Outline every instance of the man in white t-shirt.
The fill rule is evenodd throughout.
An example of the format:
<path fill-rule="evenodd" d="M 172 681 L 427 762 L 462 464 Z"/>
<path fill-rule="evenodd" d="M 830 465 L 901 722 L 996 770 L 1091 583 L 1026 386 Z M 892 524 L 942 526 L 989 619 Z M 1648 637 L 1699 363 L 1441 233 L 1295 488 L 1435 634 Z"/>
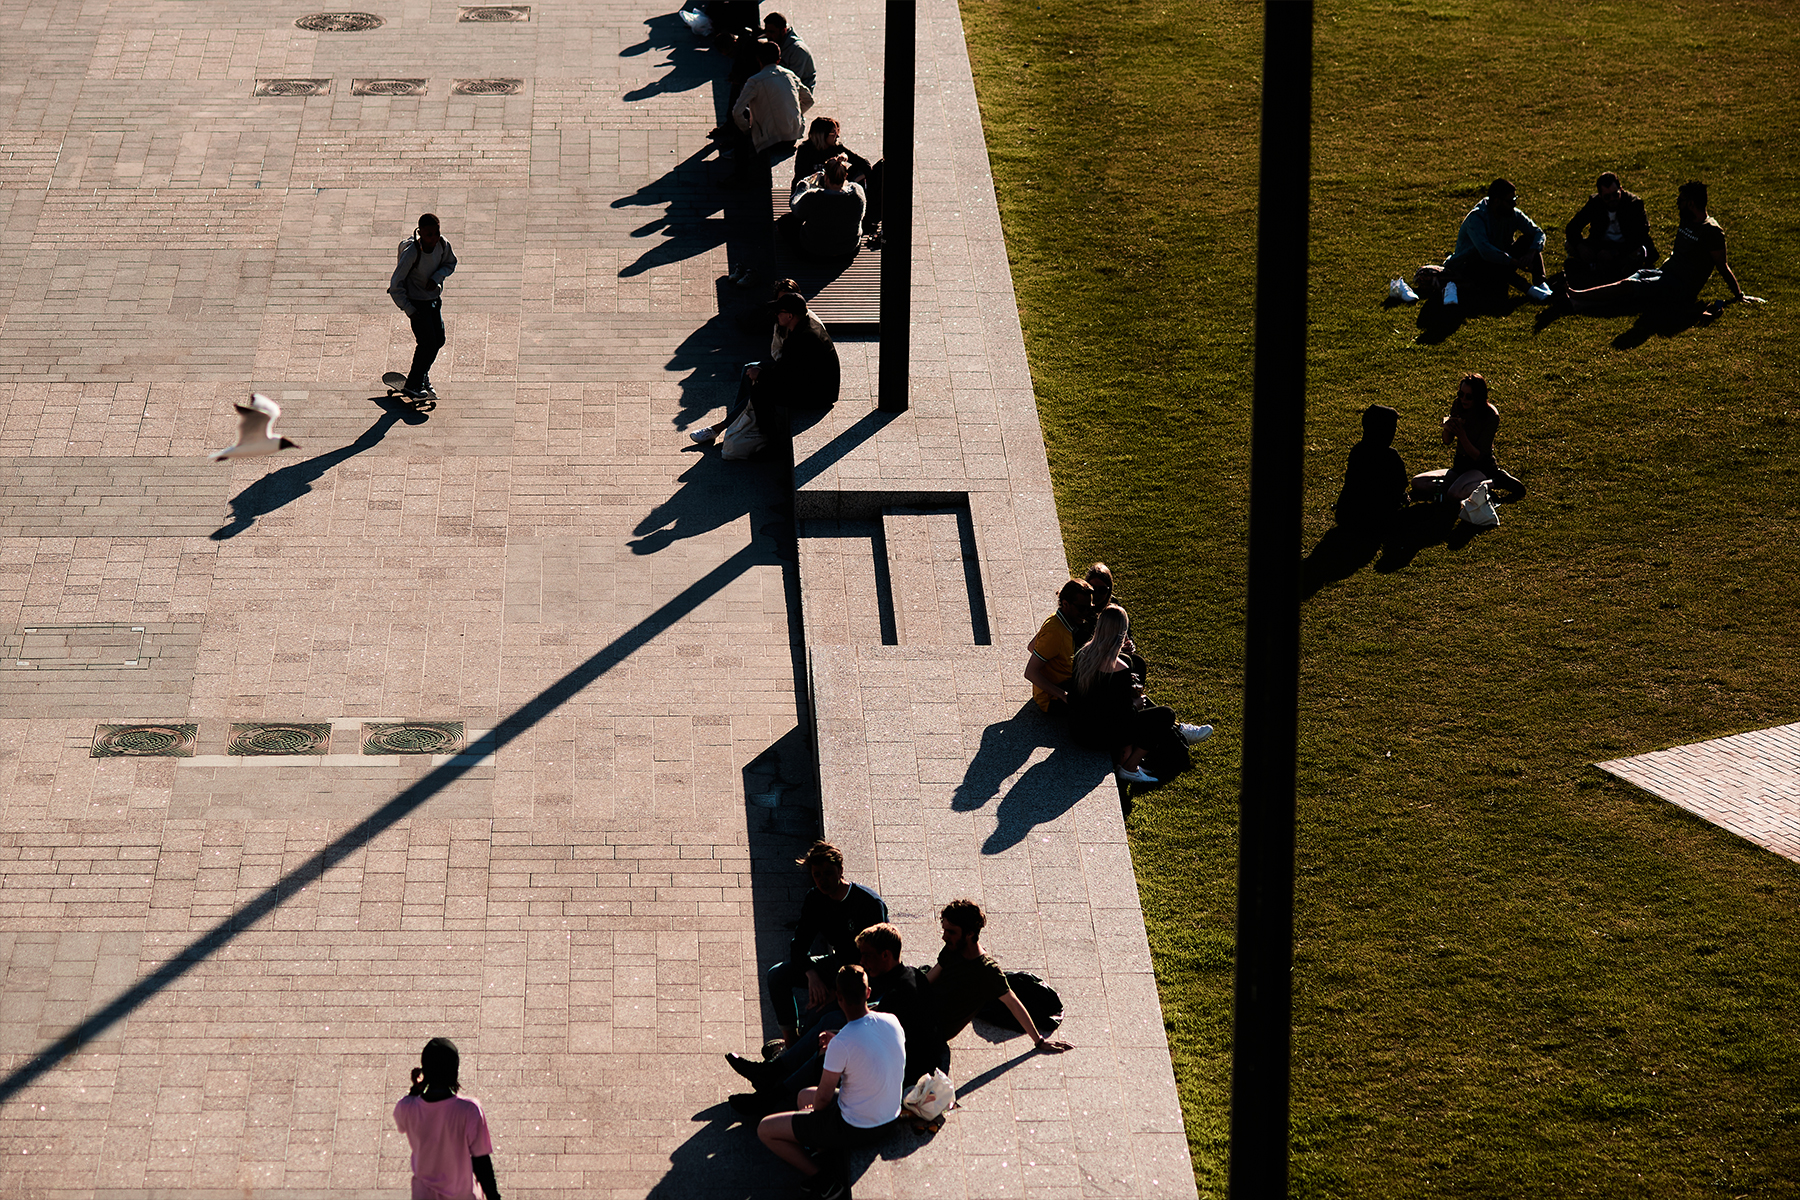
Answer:
<path fill-rule="evenodd" d="M 828 1200 L 848 1194 L 843 1162 L 848 1149 L 880 1140 L 901 1111 L 905 1071 L 905 1035 L 896 1016 L 868 1010 L 868 979 L 861 965 L 846 965 L 837 973 L 838 1002 L 848 1020 L 835 1034 L 824 1033 L 824 1063 L 819 1085 L 799 1092 L 799 1111 L 764 1116 L 756 1132 L 765 1145 L 806 1176 L 801 1195 Z M 821 1153 L 823 1165 L 806 1152 L 808 1147 Z"/>

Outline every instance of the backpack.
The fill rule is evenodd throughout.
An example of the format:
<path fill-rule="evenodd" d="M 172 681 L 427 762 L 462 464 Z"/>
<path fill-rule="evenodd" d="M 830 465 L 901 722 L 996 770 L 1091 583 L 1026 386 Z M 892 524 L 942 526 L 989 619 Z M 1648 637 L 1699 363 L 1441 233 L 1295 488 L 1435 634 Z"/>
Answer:
<path fill-rule="evenodd" d="M 1047 1035 L 1056 1030 L 1062 1022 L 1064 1007 L 1058 993 L 1040 978 L 1027 972 L 1007 972 L 1005 977 L 1012 992 L 1020 1001 L 1032 1019 L 1040 1034 Z M 979 1019 L 1000 1028 L 1023 1032 L 1011 1011 L 1000 998 L 996 998 L 976 1013 Z"/>

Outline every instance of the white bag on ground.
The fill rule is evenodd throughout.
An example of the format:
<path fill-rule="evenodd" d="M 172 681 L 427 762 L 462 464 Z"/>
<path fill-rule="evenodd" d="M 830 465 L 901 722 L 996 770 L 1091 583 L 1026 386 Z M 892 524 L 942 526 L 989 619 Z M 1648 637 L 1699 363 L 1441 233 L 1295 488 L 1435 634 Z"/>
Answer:
<path fill-rule="evenodd" d="M 1461 517 L 1473 526 L 1491 527 L 1496 526 L 1500 523 L 1498 511 L 1490 495 L 1490 482 L 1484 480 L 1476 486 L 1473 492 L 1461 503 Z"/>
<path fill-rule="evenodd" d="M 710 38 L 715 30 L 710 17 L 700 10 L 680 10 L 679 15 L 694 35 L 700 38 Z"/>
<path fill-rule="evenodd" d="M 941 1068 L 934 1068 L 930 1074 L 922 1077 L 908 1090 L 903 1100 L 904 1110 L 926 1121 L 934 1120 L 949 1110 L 955 1102 L 955 1090 L 952 1081 Z"/>
<path fill-rule="evenodd" d="M 721 458 L 736 461 L 749 459 L 766 447 L 769 441 L 758 426 L 753 404 L 747 402 L 737 417 L 733 419 L 720 436 Z"/>

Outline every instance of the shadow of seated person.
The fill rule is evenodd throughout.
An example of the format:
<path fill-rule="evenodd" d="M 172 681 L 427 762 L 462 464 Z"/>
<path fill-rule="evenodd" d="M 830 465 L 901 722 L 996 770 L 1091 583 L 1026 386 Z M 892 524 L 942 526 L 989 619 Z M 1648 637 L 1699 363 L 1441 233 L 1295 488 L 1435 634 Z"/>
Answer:
<path fill-rule="evenodd" d="M 1349 453 L 1342 489 L 1334 506 L 1335 524 L 1302 563 L 1302 599 L 1309 598 L 1328 583 L 1346 578 L 1373 560 L 1407 500 L 1409 478 L 1402 458 L 1392 445 L 1400 415 L 1394 408 L 1370 404 L 1362 415 L 1363 437 Z"/>
<path fill-rule="evenodd" d="M 853 257 L 860 249 L 867 202 L 863 186 L 849 180 L 850 164 L 845 156 L 835 156 L 826 160 L 818 172 L 797 180 L 790 202 L 790 211 L 777 220 L 778 233 L 803 253 L 814 258 L 833 259 Z"/>

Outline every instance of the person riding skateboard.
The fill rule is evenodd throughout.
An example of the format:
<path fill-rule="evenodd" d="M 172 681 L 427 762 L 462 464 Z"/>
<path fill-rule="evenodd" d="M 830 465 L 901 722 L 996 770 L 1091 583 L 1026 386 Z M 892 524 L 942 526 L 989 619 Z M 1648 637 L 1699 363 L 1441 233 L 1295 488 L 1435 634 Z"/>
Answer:
<path fill-rule="evenodd" d="M 440 305 L 443 281 L 456 269 L 457 261 L 449 242 L 441 236 L 439 218 L 431 213 L 421 214 L 415 234 L 400 244 L 397 265 L 387 290 L 399 308 L 408 315 L 418 345 L 401 391 L 410 399 L 436 398 L 428 372 L 447 338 Z"/>

